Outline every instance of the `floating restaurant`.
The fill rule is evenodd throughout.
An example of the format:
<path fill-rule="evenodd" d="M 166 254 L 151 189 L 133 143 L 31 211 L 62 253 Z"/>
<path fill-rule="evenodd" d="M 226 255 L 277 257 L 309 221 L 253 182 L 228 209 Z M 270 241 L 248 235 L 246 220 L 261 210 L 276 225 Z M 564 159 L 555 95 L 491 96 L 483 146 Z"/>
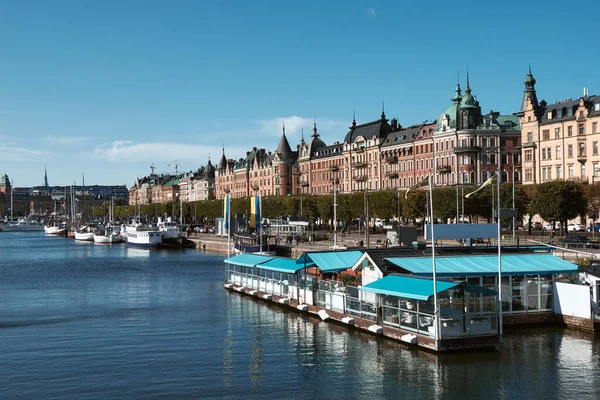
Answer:
<path fill-rule="evenodd" d="M 305 252 L 297 259 L 251 254 L 243 254 L 224 260 L 227 265 L 225 281 L 226 288 L 317 316 L 324 320 L 331 320 L 380 335 L 437 351 L 443 351 L 483 347 L 497 347 L 501 341 L 502 331 L 501 326 L 548 323 L 554 322 L 557 311 L 562 306 L 555 289 L 555 277 L 577 272 L 577 266 L 545 252 L 530 248 L 504 249 L 502 274 L 503 310 L 499 310 L 496 269 L 497 255 L 489 254 L 490 248 L 456 248 L 436 248 L 437 279 L 433 281 L 431 250 L 408 248 L 313 252 Z"/>

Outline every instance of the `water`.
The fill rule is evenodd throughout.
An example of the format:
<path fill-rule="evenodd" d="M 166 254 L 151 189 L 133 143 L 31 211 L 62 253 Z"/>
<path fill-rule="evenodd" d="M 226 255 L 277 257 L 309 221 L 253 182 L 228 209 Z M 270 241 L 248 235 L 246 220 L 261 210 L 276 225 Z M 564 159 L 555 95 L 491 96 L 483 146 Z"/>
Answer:
<path fill-rule="evenodd" d="M 129 249 L 121 245 L 105 246 L 30 233 L 0 233 L 0 399 L 193 399 L 197 398 L 306 399 L 402 398 L 419 399 L 472 399 L 561 398 L 600 399 L 600 340 L 591 335 L 558 329 L 521 330 L 507 334 L 501 352 L 437 355 L 291 312 L 223 289 L 223 256 L 191 250 L 172 252 Z"/>

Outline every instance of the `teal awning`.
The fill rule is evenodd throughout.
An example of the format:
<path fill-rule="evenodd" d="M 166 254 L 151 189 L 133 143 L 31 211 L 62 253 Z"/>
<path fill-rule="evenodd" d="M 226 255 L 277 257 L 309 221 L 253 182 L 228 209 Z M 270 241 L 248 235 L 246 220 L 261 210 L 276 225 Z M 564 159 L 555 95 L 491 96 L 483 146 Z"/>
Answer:
<path fill-rule="evenodd" d="M 298 264 L 295 259 L 283 258 L 274 258 L 267 261 L 255 266 L 260 269 L 264 269 L 278 272 L 291 273 L 295 273 L 299 270 L 303 269 L 305 265 Z M 312 265 L 312 262 L 308 265 Z"/>
<path fill-rule="evenodd" d="M 276 257 L 270 256 L 250 254 L 240 254 L 238 255 L 224 260 L 225 263 L 243 266 L 248 267 L 253 267 L 261 263 L 274 259 Z"/>
<path fill-rule="evenodd" d="M 362 287 L 363 291 L 418 300 L 426 300 L 434 294 L 433 280 L 394 275 L 389 275 Z M 458 283 L 437 280 L 437 293 L 439 293 L 459 285 Z"/>
<path fill-rule="evenodd" d="M 577 266 L 550 254 L 523 254 L 517 255 L 511 254 L 502 256 L 502 275 L 550 274 L 569 273 L 577 272 Z M 486 255 L 484 256 L 466 256 L 436 257 L 436 276 L 488 276 L 498 274 L 498 257 L 494 255 Z M 394 257 L 385 260 L 410 272 L 414 275 L 429 276 L 433 274 L 431 257 Z"/>
<path fill-rule="evenodd" d="M 308 262 L 312 261 L 321 271 L 326 273 L 343 271 L 353 266 L 363 254 L 361 251 L 352 250 L 354 251 L 340 251 L 318 252 L 310 252 L 302 254 L 296 262 L 303 266 L 305 261 Z"/>

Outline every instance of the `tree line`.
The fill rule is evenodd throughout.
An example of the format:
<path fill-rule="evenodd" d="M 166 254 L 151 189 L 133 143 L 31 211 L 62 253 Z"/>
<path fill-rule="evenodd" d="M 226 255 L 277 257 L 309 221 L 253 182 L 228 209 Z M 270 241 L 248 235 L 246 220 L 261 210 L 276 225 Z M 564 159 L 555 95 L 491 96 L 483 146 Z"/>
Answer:
<path fill-rule="evenodd" d="M 597 215 L 600 209 L 600 183 L 592 184 L 558 180 L 535 185 L 514 185 L 514 202 L 520 221 L 522 216 L 539 214 L 546 221 L 561 223 L 566 226 L 566 221 L 576 217 Z M 427 208 L 428 187 L 420 189 L 407 191 L 387 190 L 341 194 L 337 195 L 337 220 L 342 224 L 347 224 L 368 214 L 370 218 L 377 218 L 388 221 L 399 216 L 405 221 L 414 221 L 425 217 Z M 463 188 L 459 186 L 457 195 L 457 187 L 437 187 L 433 189 L 433 201 L 434 219 L 442 221 L 456 218 L 458 200 L 459 216 L 464 208 L 465 218 L 493 221 L 492 209 L 496 207 L 496 193 L 492 201 L 492 186 L 488 187 L 467 198 L 463 197 Z M 293 215 L 302 215 L 312 222 L 320 220 L 326 223 L 333 219 L 333 195 L 291 195 L 262 197 L 262 217 L 267 218 L 276 218 Z M 194 215 L 197 222 L 211 220 L 223 216 L 223 200 L 207 200 L 186 203 L 149 204 L 140 206 L 126 205 L 114 207 L 115 217 L 130 217 L 140 214 L 150 217 L 169 215 L 180 216 L 180 205 L 185 223 L 191 223 Z M 500 184 L 501 208 L 512 208 L 513 200 L 513 187 L 511 183 Z M 231 214 L 248 214 L 250 206 L 249 198 L 231 199 Z M 93 208 L 94 215 L 100 217 L 108 214 L 108 205 Z M 476 186 L 468 187 L 464 186 L 464 195 L 475 190 Z M 494 193 L 497 189 L 497 185 L 493 185 Z"/>

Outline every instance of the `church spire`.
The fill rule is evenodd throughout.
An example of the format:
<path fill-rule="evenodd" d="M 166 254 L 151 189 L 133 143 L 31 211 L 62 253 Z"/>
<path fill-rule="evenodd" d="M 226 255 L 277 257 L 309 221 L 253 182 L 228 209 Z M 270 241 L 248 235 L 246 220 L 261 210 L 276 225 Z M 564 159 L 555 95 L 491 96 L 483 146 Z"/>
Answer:
<path fill-rule="evenodd" d="M 471 91 L 469 81 L 469 74 L 467 71 L 466 76 L 466 84 L 465 93 L 467 94 L 471 94 Z"/>
<path fill-rule="evenodd" d="M 49 187 L 48 182 L 47 171 L 47 167 L 45 163 L 45 167 L 44 182 L 44 187 L 47 188 Z"/>
<path fill-rule="evenodd" d="M 539 104 L 538 103 L 535 86 L 536 81 L 531 71 L 531 67 L 529 64 L 528 73 L 524 81 L 525 86 L 523 99 L 521 108 L 521 112 L 526 110 L 527 102 L 529 100 L 533 106 L 534 110 L 538 108 Z"/>
<path fill-rule="evenodd" d="M 313 131 L 312 137 L 315 139 L 319 137 L 319 134 L 318 134 L 316 122 L 314 122 Z"/>
<path fill-rule="evenodd" d="M 382 121 L 386 121 L 387 123 L 387 120 L 385 114 L 384 106 L 384 102 L 382 100 L 382 110 L 381 119 Z"/>

